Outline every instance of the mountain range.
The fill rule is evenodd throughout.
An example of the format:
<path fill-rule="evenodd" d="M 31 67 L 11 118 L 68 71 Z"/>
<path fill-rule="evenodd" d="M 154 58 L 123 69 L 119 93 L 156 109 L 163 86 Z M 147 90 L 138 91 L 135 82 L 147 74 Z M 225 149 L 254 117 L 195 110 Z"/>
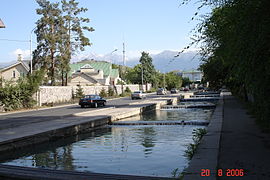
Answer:
<path fill-rule="evenodd" d="M 167 72 L 177 70 L 194 70 L 198 68 L 200 64 L 200 56 L 199 56 L 197 51 L 191 51 L 185 52 L 181 54 L 176 58 L 174 58 L 176 54 L 177 56 L 177 51 L 166 50 L 156 54 L 150 54 L 153 60 L 153 63 L 156 69 L 162 72 Z M 106 61 L 117 64 L 123 64 L 122 57 L 122 55 L 114 53 L 115 54 L 100 55 L 93 53 L 89 53 L 89 54 L 78 57 L 74 57 L 72 60 L 73 63 L 75 63 L 82 60 L 92 60 L 90 59 L 101 61 Z M 140 56 L 136 57 L 130 58 L 125 58 L 128 59 L 125 64 L 130 67 L 132 67 L 139 63 Z M 15 63 L 15 61 L 13 62 L 6 62 L 0 63 L 0 69 L 9 65 L 13 63 Z"/>
<path fill-rule="evenodd" d="M 176 58 L 175 57 L 178 53 L 177 51 L 165 50 L 161 52 L 156 54 L 150 54 L 153 60 L 153 63 L 156 69 L 162 72 L 167 72 L 177 70 L 193 70 L 198 68 L 200 64 L 200 56 L 199 56 L 197 51 L 191 51 L 185 52 L 181 54 Z M 123 65 L 122 56 L 123 55 L 115 54 L 99 55 L 97 54 L 92 53 L 85 55 L 78 58 L 77 56 L 76 61 L 72 61 L 75 62 L 82 60 L 103 60 L 108 61 L 112 63 L 119 64 Z M 132 67 L 139 63 L 140 56 L 136 57 L 130 58 L 127 57 L 128 59 L 125 63 L 127 66 Z"/>

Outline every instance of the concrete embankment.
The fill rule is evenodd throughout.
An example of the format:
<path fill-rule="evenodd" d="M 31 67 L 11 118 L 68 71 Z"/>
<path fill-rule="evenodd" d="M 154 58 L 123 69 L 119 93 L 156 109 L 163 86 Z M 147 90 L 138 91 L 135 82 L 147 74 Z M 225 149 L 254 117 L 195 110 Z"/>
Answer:
<path fill-rule="evenodd" d="M 173 97 L 155 98 L 134 103 L 130 103 L 129 105 L 117 108 L 106 108 L 98 109 L 93 111 L 78 113 L 71 115 L 62 117 L 51 121 L 47 121 L 29 124 L 17 127 L 6 129 L 0 130 L 0 152 L 2 152 L 25 147 L 26 146 L 65 137 L 94 130 L 98 127 L 108 124 L 110 122 L 137 115 L 148 110 L 152 110 L 160 108 L 160 106 L 174 102 L 176 102 L 177 98 L 176 96 Z"/>
<path fill-rule="evenodd" d="M 25 147 L 56 139 L 62 138 L 80 133 L 89 132 L 108 124 L 110 122 L 137 115 L 143 112 L 150 110 L 159 109 L 162 105 L 174 103 L 177 101 L 177 96 L 172 97 L 157 98 L 141 101 L 136 103 L 132 103 L 126 106 L 115 108 L 112 107 L 99 109 L 87 112 L 78 113 L 58 119 L 52 121 L 35 123 L 29 125 L 21 126 L 11 129 L 0 130 L 0 152 L 4 153 L 5 152 L 15 150 L 19 150 Z M 59 179 L 63 180 L 72 179 L 129 179 L 169 179 L 171 178 L 151 177 L 122 175 L 103 174 L 87 172 L 59 171 L 46 169 L 32 168 L 20 167 L 5 165 L 0 165 L 0 179 L 25 179 L 29 180 L 32 179 Z"/>
<path fill-rule="evenodd" d="M 207 134 L 203 136 L 203 137 L 198 147 L 187 168 L 184 172 L 184 176 L 183 180 L 201 180 L 199 179 L 215 180 L 217 172 L 216 172 L 218 160 L 219 150 L 220 139 L 221 135 L 223 118 L 223 105 L 224 103 L 223 96 L 221 96 L 211 118 L 210 122 L 207 128 Z"/>

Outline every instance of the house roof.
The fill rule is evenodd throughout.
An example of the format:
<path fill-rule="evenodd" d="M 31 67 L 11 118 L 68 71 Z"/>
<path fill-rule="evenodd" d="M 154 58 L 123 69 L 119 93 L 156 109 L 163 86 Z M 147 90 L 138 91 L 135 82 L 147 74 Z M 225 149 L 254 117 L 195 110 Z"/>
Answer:
<path fill-rule="evenodd" d="M 81 63 L 74 64 L 70 64 L 71 72 L 70 70 L 71 74 L 75 72 L 87 64 L 88 64 L 93 68 L 97 70 L 102 70 L 104 74 L 104 76 L 108 76 L 110 75 L 112 77 L 117 77 L 119 73 L 118 69 L 111 69 L 111 64 L 107 62 L 95 61 L 91 62 Z"/>
<path fill-rule="evenodd" d="M 27 66 L 24 62 L 20 61 L 22 62 L 18 62 L 14 63 L 2 68 L 1 70 L 0 68 L 0 72 L 2 72 L 14 67 L 20 64 L 24 67 L 26 71 L 30 71 L 29 70 L 28 64 Z"/>
<path fill-rule="evenodd" d="M 98 80 L 88 75 L 87 73 L 79 72 L 80 73 L 76 73 L 73 75 L 73 79 L 74 78 L 78 76 L 82 76 L 82 75 L 86 76 L 91 79 L 95 82 L 98 83 Z"/>

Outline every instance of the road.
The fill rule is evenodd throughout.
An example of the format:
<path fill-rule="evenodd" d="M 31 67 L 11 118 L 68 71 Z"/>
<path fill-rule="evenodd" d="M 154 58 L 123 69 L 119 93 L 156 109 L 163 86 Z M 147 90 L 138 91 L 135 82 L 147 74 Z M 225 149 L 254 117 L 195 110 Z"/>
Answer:
<path fill-rule="evenodd" d="M 75 104 L 77 105 L 71 104 L 73 105 L 67 105 L 59 107 L 48 108 L 21 112 L 12 113 L 4 114 L 0 114 L 0 130 L 10 128 L 16 127 L 32 123 L 36 123 L 46 121 L 54 120 L 63 118 L 67 116 L 71 116 L 72 114 L 89 111 L 95 110 L 97 108 L 81 108 L 79 105 Z M 112 99 L 107 101 L 107 105 L 104 107 L 99 107 L 100 109 L 102 108 L 115 107 L 115 108 L 119 107 L 128 106 L 130 102 L 131 103 L 143 101 L 141 100 L 133 100 L 132 101 L 130 97 L 122 97 L 124 98 L 120 98 Z M 161 96 L 159 95 L 148 94 L 147 99 L 159 97 L 166 97 L 166 95 Z"/>

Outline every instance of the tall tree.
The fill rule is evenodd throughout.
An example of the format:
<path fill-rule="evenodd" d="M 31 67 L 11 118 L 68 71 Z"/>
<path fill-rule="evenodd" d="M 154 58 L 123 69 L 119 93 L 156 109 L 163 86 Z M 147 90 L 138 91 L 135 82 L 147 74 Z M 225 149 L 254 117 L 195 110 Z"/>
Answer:
<path fill-rule="evenodd" d="M 71 56 L 78 50 L 84 50 L 85 46 L 91 45 L 90 40 L 84 35 L 84 31 L 94 31 L 93 27 L 83 26 L 83 23 L 88 23 L 90 20 L 86 18 L 79 17 L 81 12 L 85 12 L 88 10 L 85 8 L 79 8 L 78 3 L 73 0 L 68 1 L 62 0 L 61 3 L 53 3 L 49 1 L 45 0 L 36 0 L 40 7 L 37 11 L 37 14 L 42 16 L 37 22 L 37 29 L 34 31 L 37 35 L 37 39 L 38 45 L 36 49 L 33 54 L 33 59 L 35 67 L 40 67 L 44 69 L 47 73 L 47 75 L 50 79 L 51 85 L 55 85 L 56 79 L 61 79 L 62 85 L 67 85 L 68 79 L 68 74 L 70 70 L 69 63 L 70 65 Z"/>
<path fill-rule="evenodd" d="M 155 76 L 156 72 L 154 66 L 152 62 L 152 59 L 150 55 L 149 54 L 149 53 L 143 51 L 141 57 L 139 61 L 140 61 L 142 69 L 141 71 L 143 71 L 143 79 L 145 83 L 154 83 L 155 79 Z"/>
<path fill-rule="evenodd" d="M 63 80 L 63 76 L 65 73 L 65 85 L 67 85 L 68 77 L 68 73 L 70 69 L 69 64 L 71 59 L 71 55 L 75 53 L 78 49 L 84 52 L 85 46 L 89 46 L 91 45 L 90 41 L 84 34 L 84 30 L 90 32 L 94 31 L 93 27 L 84 26 L 83 23 L 89 23 L 91 19 L 87 18 L 79 17 L 79 15 L 83 12 L 85 12 L 89 9 L 85 8 L 81 8 L 77 6 L 79 3 L 74 0 L 66 1 L 67 0 L 62 0 L 62 6 L 63 18 L 65 23 L 64 25 L 67 31 L 67 38 L 65 42 L 65 48 L 63 53 L 63 57 L 62 76 L 62 82 Z"/>
<path fill-rule="evenodd" d="M 48 1 L 44 0 L 37 0 L 37 4 L 41 7 L 36 10 L 37 14 L 43 16 L 36 22 L 37 26 L 35 32 L 37 36 L 37 43 L 38 41 L 37 49 L 35 52 L 40 54 L 35 54 L 34 58 L 35 57 L 41 57 L 43 58 L 38 61 L 42 60 L 43 62 L 41 64 L 43 68 L 47 70 L 48 77 L 50 77 L 51 83 L 51 85 L 55 85 L 56 69 L 56 58 L 58 47 L 62 42 L 61 36 L 59 33 L 63 28 L 64 23 L 63 19 L 61 15 L 61 11 L 59 8 L 59 3 L 52 3 Z"/>

